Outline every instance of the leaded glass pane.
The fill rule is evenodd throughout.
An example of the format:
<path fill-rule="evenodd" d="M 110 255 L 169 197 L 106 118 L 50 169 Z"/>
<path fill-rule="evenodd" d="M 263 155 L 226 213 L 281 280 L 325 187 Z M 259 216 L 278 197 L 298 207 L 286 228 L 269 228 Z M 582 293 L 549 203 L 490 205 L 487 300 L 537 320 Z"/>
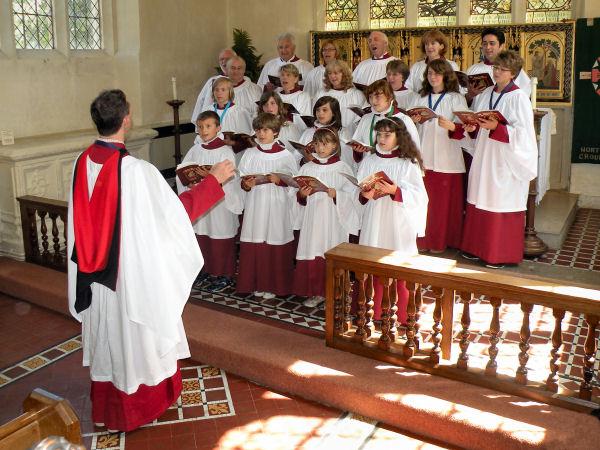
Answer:
<path fill-rule="evenodd" d="M 492 24 L 511 23 L 511 0 L 470 0 L 470 23 L 475 25 L 484 24 Z"/>
<path fill-rule="evenodd" d="M 418 20 L 417 25 L 430 27 L 437 26 L 450 26 L 456 24 L 456 0 L 418 0 Z"/>
<path fill-rule="evenodd" d="M 358 29 L 358 0 L 327 0 L 326 7 L 326 30 L 351 30 Z"/>
<path fill-rule="evenodd" d="M 69 30 L 69 40 L 71 49 L 82 50 L 96 50 L 102 48 L 101 19 L 101 15 L 100 0 L 68 0 Z"/>
<path fill-rule="evenodd" d="M 528 0 L 527 3 L 526 22 L 534 23 L 539 22 L 557 22 L 566 19 L 571 19 L 572 15 L 572 0 Z"/>
<path fill-rule="evenodd" d="M 13 0 L 13 15 L 15 42 L 17 49 L 54 49 L 54 44 L 52 5 L 52 0 Z"/>
<path fill-rule="evenodd" d="M 370 28 L 397 28 L 405 26 L 405 0 L 370 0 Z"/>

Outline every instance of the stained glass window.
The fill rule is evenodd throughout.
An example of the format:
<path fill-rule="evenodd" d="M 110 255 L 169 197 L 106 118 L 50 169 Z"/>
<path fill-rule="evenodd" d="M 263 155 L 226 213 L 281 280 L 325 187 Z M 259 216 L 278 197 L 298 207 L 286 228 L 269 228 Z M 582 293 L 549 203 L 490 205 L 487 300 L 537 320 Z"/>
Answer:
<path fill-rule="evenodd" d="M 485 24 L 493 24 L 510 23 L 512 22 L 511 11 L 511 0 L 470 0 L 470 23 L 474 25 Z"/>
<path fill-rule="evenodd" d="M 532 23 L 541 22 L 557 22 L 564 19 L 570 19 L 572 16 L 572 0 L 527 0 L 526 22 Z"/>
<path fill-rule="evenodd" d="M 327 0 L 326 5 L 326 30 L 353 30 L 358 29 L 358 0 Z"/>
<path fill-rule="evenodd" d="M 456 24 L 456 0 L 418 0 L 418 26 L 426 26 L 430 27 L 435 26 L 451 26 Z"/>
<path fill-rule="evenodd" d="M 379 29 L 384 28 L 397 28 L 405 26 L 405 0 L 370 0 L 370 28 L 375 28 Z"/>
<path fill-rule="evenodd" d="M 54 36 L 52 10 L 52 0 L 13 0 L 13 14 L 16 49 L 54 49 Z"/>
<path fill-rule="evenodd" d="M 93 50 L 102 48 L 101 25 L 101 12 L 99 0 L 68 0 L 69 39 L 70 49 L 76 49 Z"/>

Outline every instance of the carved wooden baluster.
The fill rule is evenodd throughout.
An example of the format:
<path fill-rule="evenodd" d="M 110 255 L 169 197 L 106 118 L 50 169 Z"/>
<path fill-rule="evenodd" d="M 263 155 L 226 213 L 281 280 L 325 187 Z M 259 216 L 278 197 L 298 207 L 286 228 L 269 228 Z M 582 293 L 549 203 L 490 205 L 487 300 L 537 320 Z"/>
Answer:
<path fill-rule="evenodd" d="M 598 326 L 599 317 L 595 315 L 586 314 L 586 322 L 588 327 L 588 331 L 584 347 L 585 356 L 584 358 L 583 377 L 583 381 L 580 386 L 579 398 L 590 401 L 592 394 L 592 383 L 594 372 L 594 361 L 597 350 L 597 344 L 595 336 L 597 324 Z"/>
<path fill-rule="evenodd" d="M 485 375 L 495 377 L 497 374 L 497 364 L 496 359 L 498 352 L 497 344 L 499 340 L 498 336 L 500 332 L 500 324 L 499 311 L 502 301 L 500 298 L 495 297 L 491 297 L 490 302 L 493 308 L 493 313 L 489 329 L 490 335 L 489 360 L 486 366 Z"/>
<path fill-rule="evenodd" d="M 48 237 L 48 232 L 45 220 L 47 213 L 46 211 L 39 210 L 38 215 L 40 218 L 41 223 L 40 227 L 40 231 L 42 240 L 42 258 L 45 262 L 49 260 L 50 253 L 48 249 L 49 248 Z"/>
<path fill-rule="evenodd" d="M 344 308 L 344 332 L 349 331 L 352 327 L 352 318 L 350 313 L 351 311 L 352 299 L 351 295 L 352 285 L 350 278 L 350 271 L 345 271 L 344 276 L 344 282 L 343 286 L 344 290 L 343 292 Z"/>
<path fill-rule="evenodd" d="M 357 312 L 356 326 L 356 330 L 353 338 L 355 341 L 364 342 L 368 337 L 365 325 L 366 323 L 366 304 L 365 285 L 365 281 L 368 275 L 357 271 L 356 278 L 358 285 Z"/>
<path fill-rule="evenodd" d="M 30 229 L 30 234 L 29 239 L 31 244 L 31 248 L 32 254 L 31 256 L 34 261 L 39 260 L 40 256 L 39 244 L 37 232 L 37 222 L 35 214 L 36 213 L 35 209 L 31 208 L 27 208 L 27 213 Z"/>
<path fill-rule="evenodd" d="M 374 316 L 374 283 L 373 275 L 369 274 L 366 281 L 365 285 L 366 305 L 366 320 L 365 327 L 368 338 L 373 334 L 374 330 L 373 316 Z"/>
<path fill-rule="evenodd" d="M 69 258 L 68 257 L 68 245 L 67 236 L 68 232 L 67 227 L 68 227 L 67 222 L 67 218 L 65 214 L 61 213 L 60 218 L 63 224 L 63 229 L 64 249 L 65 259 Z"/>
<path fill-rule="evenodd" d="M 416 349 L 415 335 L 416 331 L 415 325 L 416 303 L 416 291 L 419 287 L 417 283 L 406 281 L 406 287 L 409 291 L 409 295 L 407 307 L 407 318 L 406 343 L 404 344 L 403 351 L 404 356 L 408 358 L 414 356 Z"/>
<path fill-rule="evenodd" d="M 470 316 L 470 303 L 473 298 L 473 294 L 469 292 L 460 292 L 461 301 L 463 304 L 463 310 L 461 320 L 462 329 L 460 333 L 460 341 L 459 346 L 461 350 L 457 363 L 457 368 L 467 370 L 468 368 L 468 360 L 469 358 L 467 352 L 469 345 L 469 329 L 471 321 Z"/>
<path fill-rule="evenodd" d="M 344 269 L 336 269 L 334 276 L 334 329 L 337 334 L 342 334 L 344 330 L 343 321 L 343 302 L 342 298 L 343 294 L 343 283 Z"/>
<path fill-rule="evenodd" d="M 529 342 L 531 333 L 529 320 L 533 305 L 527 303 L 521 302 L 521 308 L 523 312 L 523 320 L 520 332 L 520 341 L 519 345 L 520 351 L 518 358 L 519 358 L 519 366 L 516 373 L 515 381 L 520 384 L 527 385 L 527 376 L 528 370 L 526 366 L 529 358 L 528 351 L 530 347 Z"/>
<path fill-rule="evenodd" d="M 389 350 L 390 346 L 390 335 L 389 337 L 390 329 L 390 289 L 391 279 L 386 277 L 379 277 L 383 292 L 381 304 L 381 334 L 378 343 L 378 347 L 383 350 Z"/>
<path fill-rule="evenodd" d="M 54 250 L 53 257 L 53 261 L 55 264 L 60 265 L 62 261 L 62 256 L 60 253 L 60 245 L 59 232 L 57 224 L 57 220 L 58 214 L 56 213 L 49 213 L 49 216 L 52 222 L 53 250 Z"/>
<path fill-rule="evenodd" d="M 415 295 L 415 334 L 414 338 L 415 346 L 417 350 L 420 348 L 420 323 L 419 325 L 420 312 L 422 304 L 422 289 L 423 291 L 422 285 L 418 284 Z"/>
<path fill-rule="evenodd" d="M 441 324 L 442 316 L 442 301 L 443 289 L 439 287 L 433 287 L 432 291 L 435 301 L 435 305 L 433 313 L 432 339 L 433 345 L 429 359 L 434 364 L 438 364 L 440 359 L 440 352 L 441 332 L 442 328 Z"/>
<path fill-rule="evenodd" d="M 546 381 L 546 389 L 554 392 L 558 392 L 558 383 L 559 379 L 557 373 L 559 369 L 559 360 L 561 355 L 560 348 L 562 345 L 562 331 L 561 327 L 565 312 L 563 309 L 553 308 L 553 315 L 555 318 L 555 327 L 552 336 L 552 343 L 553 349 L 551 350 L 550 367 L 550 373 Z"/>
<path fill-rule="evenodd" d="M 393 279 L 391 284 L 390 291 L 390 330 L 389 334 L 391 343 L 394 343 L 398 335 L 397 324 L 397 314 L 398 306 L 397 308 L 398 294 L 398 289 L 397 291 L 398 281 L 395 279 Z"/>

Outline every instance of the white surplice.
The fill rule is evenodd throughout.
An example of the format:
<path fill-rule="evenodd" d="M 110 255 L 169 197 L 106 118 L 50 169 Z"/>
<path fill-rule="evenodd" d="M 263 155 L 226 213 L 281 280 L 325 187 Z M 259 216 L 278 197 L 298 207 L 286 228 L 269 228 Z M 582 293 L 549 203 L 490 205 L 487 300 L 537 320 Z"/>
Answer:
<path fill-rule="evenodd" d="M 402 90 L 394 91 L 394 95 L 397 103 L 398 108 L 406 110 L 411 108 L 415 106 L 415 102 L 419 99 L 419 95 L 413 91 L 409 89 L 404 89 Z"/>
<path fill-rule="evenodd" d="M 387 63 L 398 58 L 393 56 L 389 56 L 384 58 L 378 59 L 370 58 L 360 62 L 354 70 L 352 74 L 353 82 L 367 86 L 378 80 L 386 78 L 386 69 Z"/>
<path fill-rule="evenodd" d="M 375 124 L 389 115 L 399 118 L 404 124 L 413 141 L 418 149 L 420 149 L 420 140 L 418 132 L 414 123 L 407 115 L 399 111 L 394 114 L 390 114 L 394 111 L 394 106 L 390 105 L 389 109 L 381 113 L 372 112 L 364 115 L 360 120 L 353 135 L 353 139 L 357 141 L 365 144 L 374 146 L 376 141 L 376 131 L 373 129 Z"/>
<path fill-rule="evenodd" d="M 348 165 L 352 172 L 353 176 L 355 175 L 359 165 L 354 161 L 352 148 L 345 143 L 352 139 L 352 134 L 346 127 L 342 127 L 337 134 L 340 141 L 341 151 L 340 159 Z M 306 145 L 311 142 L 313 139 L 314 134 L 318 128 L 324 127 L 325 126 L 315 121 L 315 125 L 311 128 L 307 128 L 300 137 L 299 143 Z"/>
<path fill-rule="evenodd" d="M 251 118 L 255 115 L 257 108 L 257 101 L 259 101 L 262 94 L 262 89 L 257 84 L 245 79 L 242 83 L 234 87 L 234 102 L 247 110 Z"/>
<path fill-rule="evenodd" d="M 325 89 L 324 83 L 325 71 L 325 66 L 321 65 L 315 67 L 308 73 L 304 82 L 304 91 L 313 99 L 318 92 Z"/>
<path fill-rule="evenodd" d="M 421 90 L 423 81 L 425 78 L 425 71 L 427 67 L 427 60 L 421 60 L 416 62 L 411 66 L 409 76 L 404 85 L 409 89 L 417 93 Z M 453 70 L 458 71 L 459 69 L 457 63 L 452 60 L 447 60 L 446 60 L 451 66 Z"/>
<path fill-rule="evenodd" d="M 285 146 L 285 147 L 294 157 L 298 164 L 302 158 L 302 154 L 295 149 L 290 143 L 290 141 L 299 142 L 302 132 L 298 125 L 292 122 L 287 121 L 282 124 L 280 131 L 278 135 L 278 141 Z"/>
<path fill-rule="evenodd" d="M 481 73 L 488 73 L 493 81 L 493 64 L 486 64 L 484 61 L 471 65 L 466 71 L 467 75 L 473 75 Z M 531 95 L 531 81 L 529 77 L 525 71 L 522 69 L 514 80 L 515 84 L 522 90 L 525 92 L 528 97 Z"/>
<path fill-rule="evenodd" d="M 369 106 L 366 98 L 362 91 L 361 91 L 353 87 L 346 90 L 338 90 L 332 89 L 319 91 L 313 99 L 313 106 L 318 99 L 324 96 L 330 96 L 338 100 L 342 116 L 342 125 L 353 133 L 360 118 L 360 117 L 348 108 L 354 106 L 361 108 Z"/>
<path fill-rule="evenodd" d="M 314 67 L 311 63 L 295 56 L 290 61 L 285 61 L 279 57 L 274 58 L 270 60 L 264 65 L 258 80 L 257 84 L 262 90 L 269 81 L 268 75 L 279 77 L 279 70 L 283 65 L 292 64 L 297 67 L 302 77 L 298 84 L 303 85 L 305 80 L 309 73 Z"/>
<path fill-rule="evenodd" d="M 83 349 L 83 364 L 90 367 L 91 381 L 110 382 L 118 389 L 128 394 L 136 392 L 141 383 L 153 387 L 176 372 L 178 359 L 187 358 L 190 354 L 181 317 L 182 312 L 189 295 L 193 281 L 204 263 L 188 216 L 182 204 L 156 168 L 146 161 L 127 156 L 122 159 L 121 184 L 121 230 L 118 279 L 115 292 L 98 283 L 91 283 L 92 302 L 90 307 L 80 313 L 74 311 L 77 267 L 71 259 L 74 242 L 72 195 L 69 202 L 68 223 L 68 291 L 70 313 L 82 323 Z M 102 165 L 87 160 L 89 193 L 91 193 Z"/>

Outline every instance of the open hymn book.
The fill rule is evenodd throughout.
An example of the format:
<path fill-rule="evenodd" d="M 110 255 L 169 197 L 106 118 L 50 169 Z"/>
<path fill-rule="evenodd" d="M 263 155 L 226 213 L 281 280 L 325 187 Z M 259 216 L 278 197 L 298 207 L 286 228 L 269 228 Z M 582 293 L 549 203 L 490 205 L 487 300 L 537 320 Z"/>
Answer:
<path fill-rule="evenodd" d="M 479 125 L 478 119 L 490 120 L 493 119 L 497 120 L 499 123 L 506 124 L 508 123 L 504 116 L 500 112 L 496 110 L 488 110 L 484 111 L 475 112 L 471 111 L 453 111 L 453 113 L 463 124 L 468 125 Z"/>
<path fill-rule="evenodd" d="M 204 177 L 206 172 L 210 171 L 213 165 L 200 165 L 193 162 L 179 164 L 176 168 L 176 174 L 179 179 L 184 186 L 186 186 L 200 182 Z"/>
<path fill-rule="evenodd" d="M 343 173 L 339 173 L 347 179 L 353 184 L 358 187 L 364 192 L 372 190 L 378 182 L 383 181 L 390 184 L 395 184 L 387 175 L 384 171 L 379 171 L 375 173 L 368 176 L 359 182 L 356 178 L 350 175 Z M 389 194 L 387 194 L 378 190 L 375 190 L 374 199 L 377 199 L 385 196 Z"/>

